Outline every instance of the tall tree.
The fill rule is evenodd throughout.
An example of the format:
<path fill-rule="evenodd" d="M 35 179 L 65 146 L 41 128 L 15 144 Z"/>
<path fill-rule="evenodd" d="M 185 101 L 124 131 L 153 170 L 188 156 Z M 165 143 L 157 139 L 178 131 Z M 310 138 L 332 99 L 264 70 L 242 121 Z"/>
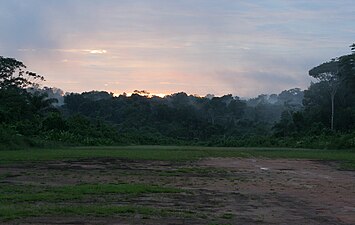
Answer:
<path fill-rule="evenodd" d="M 315 67 L 309 71 L 309 75 L 324 83 L 328 85 L 331 103 L 331 130 L 334 130 L 334 126 L 335 106 L 335 96 L 338 90 L 338 89 L 342 83 L 343 79 L 339 72 L 339 60 L 335 59 L 334 59 L 330 61 L 322 64 L 316 67 Z"/>

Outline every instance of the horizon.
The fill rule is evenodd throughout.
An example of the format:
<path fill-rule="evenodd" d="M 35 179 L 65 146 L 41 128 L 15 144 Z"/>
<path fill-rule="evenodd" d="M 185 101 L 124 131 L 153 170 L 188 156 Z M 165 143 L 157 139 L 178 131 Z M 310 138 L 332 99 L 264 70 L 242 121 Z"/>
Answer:
<path fill-rule="evenodd" d="M 258 97 L 264 95 L 269 98 L 272 95 L 278 95 L 282 93 L 284 91 L 288 91 L 294 89 L 298 89 L 302 92 L 306 91 L 304 90 L 306 89 L 301 89 L 297 87 L 288 89 L 287 90 L 283 90 L 277 93 L 269 93 L 267 94 L 263 93 L 259 93 L 255 96 L 247 97 L 235 95 L 231 93 L 225 93 L 220 95 L 216 95 L 212 93 L 209 93 L 205 95 L 199 95 L 194 93 L 190 93 L 182 91 L 175 92 L 167 94 L 161 93 L 152 93 L 148 90 L 136 90 L 129 92 L 116 93 L 105 90 L 86 90 L 82 92 L 68 92 L 60 88 L 56 87 L 52 87 L 36 85 L 35 87 L 29 87 L 28 89 L 30 90 L 34 88 L 36 90 L 41 90 L 45 92 L 46 92 L 47 89 L 52 89 L 53 93 L 53 94 L 57 94 L 63 97 L 64 97 L 71 94 L 81 94 L 93 92 L 105 92 L 109 94 L 112 94 L 113 97 L 117 97 L 124 96 L 130 97 L 134 94 L 141 95 L 139 96 L 150 98 L 156 97 L 163 98 L 171 96 L 182 93 L 186 94 L 187 96 L 191 96 L 201 98 L 215 98 L 213 97 L 220 98 L 224 96 L 230 95 L 234 98 L 240 98 L 238 99 L 247 101 Z"/>
<path fill-rule="evenodd" d="M 219 1 L 209 0 L 181 1 L 145 0 L 133 1 L 123 0 L 119 1 L 109 0 L 100 1 L 66 0 L 61 1 L 49 0 L 16 0 L 12 1 L 0 0 L 0 27 L 3 33 L 0 37 L 0 53 L 5 57 L 15 58 L 23 62 L 29 69 L 42 75 L 47 79 L 43 86 L 57 87 L 67 92 L 79 93 L 94 90 L 112 92 L 116 94 L 133 92 L 133 90 L 146 90 L 156 95 L 171 94 L 181 92 L 203 96 L 210 94 L 218 96 L 230 94 L 244 98 L 251 98 L 259 95 L 276 93 L 293 88 L 307 89 L 312 80 L 308 74 L 308 70 L 335 57 L 350 53 L 349 47 L 354 41 L 355 30 L 352 23 L 355 19 L 355 4 L 350 0 L 335 1 L 326 0 L 304 1 L 291 1 L 277 0 L 248 2 L 227 0 Z"/>

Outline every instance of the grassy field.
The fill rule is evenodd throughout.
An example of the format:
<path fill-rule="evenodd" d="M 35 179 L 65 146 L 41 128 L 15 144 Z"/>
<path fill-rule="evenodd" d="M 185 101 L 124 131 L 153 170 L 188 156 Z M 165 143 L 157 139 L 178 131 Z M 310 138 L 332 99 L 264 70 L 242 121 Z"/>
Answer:
<path fill-rule="evenodd" d="M 0 151 L 0 224 L 21 224 L 32 218 L 43 218 L 34 224 L 50 223 L 50 217 L 55 216 L 61 219 L 63 223 L 69 223 L 68 218 L 80 219 L 84 222 L 98 218 L 109 218 L 113 220 L 105 221 L 97 220 L 95 224 L 109 224 L 119 219 L 131 224 L 159 224 L 169 221 L 185 224 L 233 224 L 237 221 L 254 224 L 268 221 L 259 216 L 260 212 L 255 212 L 255 218 L 243 217 L 238 217 L 234 214 L 235 207 L 245 208 L 250 206 L 263 204 L 261 199 L 271 199 L 275 202 L 281 201 L 275 197 L 275 191 L 284 181 L 276 180 L 282 178 L 276 177 L 268 183 L 276 183 L 264 197 L 228 191 L 232 188 L 238 188 L 238 184 L 244 184 L 265 182 L 265 178 L 259 170 L 248 172 L 218 167 L 200 166 L 197 161 L 201 159 L 213 158 L 294 159 L 307 159 L 334 162 L 335 169 L 355 170 L 355 150 L 320 150 L 298 149 L 250 148 L 183 147 L 171 146 L 131 146 L 127 147 L 81 147 L 62 149 L 33 149 Z M 287 181 L 291 182 L 295 175 L 291 174 Z M 303 206 L 299 206 L 299 210 L 305 209 L 305 214 L 308 209 Z M 278 176 L 282 174 L 281 170 L 273 175 Z M 140 215 L 137 221 L 133 221 L 136 215 Z M 295 202 L 292 207 L 296 207 L 300 202 Z M 204 189 L 211 184 L 210 189 Z M 245 185 L 245 191 L 250 189 Z M 290 199 L 285 202 L 294 201 Z"/>
<path fill-rule="evenodd" d="M 118 214 L 128 214 L 132 213 L 147 214 L 158 214 L 162 212 L 151 207 L 139 207 L 131 205 L 127 206 L 108 205 L 98 200 L 96 204 L 94 200 L 99 198 L 108 200 L 116 195 L 121 195 L 138 196 L 142 194 L 175 193 L 183 192 L 182 190 L 175 188 L 162 187 L 144 184 L 79 184 L 77 185 L 65 185 L 53 187 L 45 185 L 0 185 L 0 218 L 6 221 L 20 218 L 24 218 L 33 216 L 56 215 L 81 215 L 108 216 Z M 91 202 L 91 204 L 82 204 L 58 205 L 58 203 L 69 202 Z"/>
<path fill-rule="evenodd" d="M 211 147 L 192 147 L 170 146 L 130 146 L 126 147 L 87 147 L 59 149 L 14 150 L 4 151 L 0 151 L 0 164 L 6 164 L 20 162 L 31 162 L 55 160 L 76 159 L 103 158 L 118 158 L 136 160 L 153 160 L 176 161 L 189 161 L 209 157 L 230 157 L 251 158 L 256 157 L 275 158 L 298 159 L 307 159 L 318 160 L 335 161 L 342 162 L 341 166 L 350 169 L 355 169 L 355 149 L 347 150 L 326 150 L 304 149 L 274 148 L 233 148 Z"/>

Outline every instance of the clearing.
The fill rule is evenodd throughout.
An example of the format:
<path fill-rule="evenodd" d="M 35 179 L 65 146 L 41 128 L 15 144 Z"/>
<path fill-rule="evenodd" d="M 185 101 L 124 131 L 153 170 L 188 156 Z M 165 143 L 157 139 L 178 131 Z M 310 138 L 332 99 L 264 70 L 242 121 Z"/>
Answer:
<path fill-rule="evenodd" d="M 354 168 L 355 150 L 317 150 L 222 148 L 176 147 L 135 146 L 136 147 L 74 148 L 69 149 L 5 151 L 0 152 L 0 224 L 160 224 L 207 224 L 211 225 L 238 224 L 355 224 L 355 173 Z"/>

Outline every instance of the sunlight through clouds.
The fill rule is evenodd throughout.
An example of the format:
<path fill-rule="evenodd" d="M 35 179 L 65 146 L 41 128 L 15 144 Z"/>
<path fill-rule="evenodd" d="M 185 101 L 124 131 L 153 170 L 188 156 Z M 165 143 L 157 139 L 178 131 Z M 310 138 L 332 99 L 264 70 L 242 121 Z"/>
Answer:
<path fill-rule="evenodd" d="M 85 50 L 85 51 L 90 53 L 91 54 L 104 54 L 108 52 L 105 50 Z"/>
<path fill-rule="evenodd" d="M 156 93 L 169 93 L 183 91 L 193 94 L 204 95 L 208 93 L 219 95 L 229 93 L 242 96 L 252 96 L 260 92 L 271 93 L 279 92 L 290 87 L 307 88 L 310 82 L 308 71 L 312 67 L 333 57 L 347 53 L 348 47 L 354 41 L 353 22 L 355 18 L 355 5 L 349 0 L 336 1 L 324 0 L 307 1 L 269 0 L 242 1 L 232 0 L 217 1 L 213 0 L 183 0 L 179 1 L 151 0 L 122 1 L 110 0 L 95 1 L 81 0 L 44 1 L 36 0 L 18 0 L 14 1 L 3 1 L 0 10 L 0 29 L 4 31 L 0 37 L 0 49 L 3 55 L 18 58 L 44 75 L 49 85 L 58 86 L 66 91 L 103 90 L 111 91 L 107 81 L 120 83 L 119 90 L 127 93 L 137 89 L 155 90 Z M 77 81 L 76 87 L 63 84 L 60 79 L 68 79 Z M 251 85 L 246 90 L 245 83 Z"/>

